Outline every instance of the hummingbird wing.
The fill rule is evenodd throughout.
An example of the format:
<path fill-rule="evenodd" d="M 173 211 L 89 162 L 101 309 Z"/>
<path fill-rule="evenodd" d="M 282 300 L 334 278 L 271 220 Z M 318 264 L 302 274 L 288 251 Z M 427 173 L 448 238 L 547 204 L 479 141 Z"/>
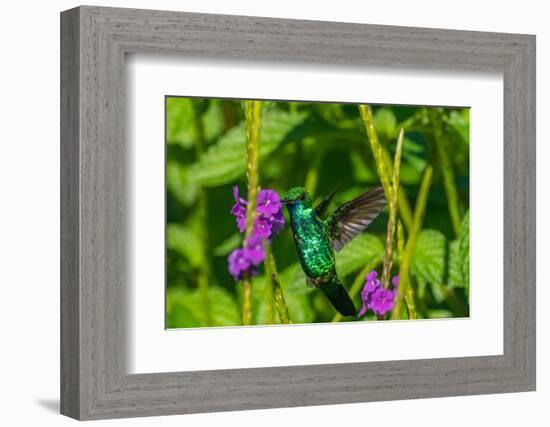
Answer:
<path fill-rule="evenodd" d="M 365 229 L 376 218 L 386 205 L 386 201 L 382 186 L 377 186 L 362 194 L 356 198 L 347 202 L 335 210 L 328 219 L 327 223 L 332 240 L 333 246 L 336 251 L 340 251 L 342 247 Z"/>
<path fill-rule="evenodd" d="M 320 218 L 325 218 L 327 211 L 328 208 L 332 200 L 338 189 L 339 185 L 332 190 L 330 194 L 329 194 L 314 208 L 315 212 L 316 215 Z"/>

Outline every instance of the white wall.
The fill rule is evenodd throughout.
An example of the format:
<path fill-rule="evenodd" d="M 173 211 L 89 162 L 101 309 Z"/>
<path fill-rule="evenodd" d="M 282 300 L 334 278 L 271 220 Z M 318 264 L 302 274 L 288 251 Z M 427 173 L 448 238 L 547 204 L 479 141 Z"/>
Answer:
<path fill-rule="evenodd" d="M 78 1 L 4 1 L 0 26 L 2 45 L 2 61 L 0 65 L 0 243 L 0 324 L 2 328 L 0 359 L 3 370 L 0 380 L 1 424 L 7 426 L 30 425 L 50 426 L 67 425 L 73 421 L 58 415 L 59 303 L 59 11 L 76 6 Z M 550 115 L 548 80 L 550 73 L 550 33 L 543 1 L 528 0 L 509 2 L 459 0 L 445 1 L 404 0 L 386 1 L 253 0 L 121 1 L 95 1 L 99 5 L 310 19 L 526 33 L 537 34 L 538 76 L 538 219 L 548 217 L 548 189 L 544 184 L 549 179 L 549 147 L 542 142 L 549 139 L 549 125 L 542 120 Z M 330 426 L 351 425 L 463 426 L 485 422 L 501 426 L 523 425 L 547 425 L 550 420 L 550 374 L 547 361 L 550 341 L 548 305 L 541 302 L 550 298 L 550 292 L 545 288 L 550 277 L 543 267 L 549 255 L 548 226 L 542 219 L 539 223 L 538 312 L 538 392 L 528 393 L 301 408 L 111 421 L 109 425 L 140 426 L 150 425 L 199 426 L 235 425 L 289 426 L 300 425 Z"/>

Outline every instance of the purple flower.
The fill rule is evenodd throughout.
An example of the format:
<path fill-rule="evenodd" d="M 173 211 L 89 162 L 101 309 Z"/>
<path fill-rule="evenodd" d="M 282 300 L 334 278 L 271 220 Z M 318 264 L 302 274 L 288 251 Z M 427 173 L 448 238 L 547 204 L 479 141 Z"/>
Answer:
<path fill-rule="evenodd" d="M 229 271 L 230 273 L 236 281 L 242 279 L 244 272 L 248 270 L 251 266 L 251 263 L 249 259 L 246 255 L 245 249 L 236 249 L 228 256 Z"/>
<path fill-rule="evenodd" d="M 366 282 L 361 292 L 361 297 L 363 304 L 358 316 L 361 317 L 366 314 L 366 310 L 370 310 L 378 316 L 382 316 L 392 310 L 394 306 L 395 298 L 397 294 L 397 285 L 399 280 L 399 276 L 395 276 L 392 278 L 393 290 L 385 289 L 377 278 L 377 271 L 370 271 L 365 278 Z"/>
<path fill-rule="evenodd" d="M 268 220 L 270 222 L 272 235 L 275 235 L 279 233 L 283 229 L 285 224 L 285 220 L 281 209 L 269 217 Z"/>
<path fill-rule="evenodd" d="M 393 309 L 396 292 L 393 290 L 382 288 L 380 288 L 373 292 L 371 296 L 371 300 L 368 308 L 372 311 L 378 316 L 382 316 Z"/>
<path fill-rule="evenodd" d="M 276 191 L 268 189 L 264 189 L 259 192 L 257 199 L 257 217 L 254 226 L 254 233 L 266 239 L 270 239 L 284 228 L 285 220 L 282 211 L 282 205 L 279 197 Z M 233 193 L 235 203 L 230 211 L 236 218 L 238 228 L 241 233 L 245 231 L 246 225 L 247 201 L 239 196 L 239 191 L 238 186 L 233 186 Z"/>
<path fill-rule="evenodd" d="M 370 272 L 365 277 L 367 282 L 376 280 L 377 276 L 378 273 L 374 270 Z"/>
<path fill-rule="evenodd" d="M 271 223 L 267 219 L 260 216 L 259 215 L 256 219 L 254 226 L 253 233 L 253 234 L 259 236 L 259 237 L 269 239 L 272 235 L 272 228 Z"/>
<path fill-rule="evenodd" d="M 235 199 L 235 203 L 231 209 L 231 213 L 235 216 L 237 223 L 238 228 L 240 232 L 244 232 L 246 228 L 246 209 L 247 201 L 239 197 L 238 190 L 238 186 L 233 186 L 233 195 Z"/>
<path fill-rule="evenodd" d="M 251 275 L 257 274 L 257 266 L 263 262 L 266 256 L 263 245 L 263 239 L 270 239 L 284 228 L 285 221 L 282 211 L 282 206 L 278 194 L 273 190 L 266 189 L 260 191 L 257 198 L 256 218 L 252 233 L 245 242 L 243 248 L 236 249 L 229 255 L 228 260 L 229 271 L 236 281 L 242 279 L 244 272 L 249 271 Z M 239 191 L 238 186 L 233 186 L 233 196 L 236 202 L 231 209 L 231 213 L 235 216 L 238 228 L 241 233 L 245 232 L 246 226 L 247 207 L 248 202 L 239 196 Z"/>
<path fill-rule="evenodd" d="M 269 218 L 282 210 L 282 205 L 279 197 L 277 193 L 273 190 L 268 189 L 264 189 L 259 192 L 257 200 L 257 212 L 264 217 Z"/>
<path fill-rule="evenodd" d="M 395 288 L 399 287 L 398 286 L 399 280 L 399 275 L 397 275 L 392 278 L 392 283 Z"/>
<path fill-rule="evenodd" d="M 244 249 L 245 255 L 252 265 L 256 266 L 263 262 L 265 258 L 265 252 L 262 239 L 260 236 L 254 234 L 246 240 Z"/>
<path fill-rule="evenodd" d="M 257 274 L 257 266 L 263 262 L 265 258 L 265 253 L 262 238 L 253 234 L 246 240 L 244 248 L 239 248 L 232 251 L 228 258 L 228 263 L 229 271 L 233 278 L 237 281 L 243 278 L 244 272 L 248 271 L 253 276 Z"/>

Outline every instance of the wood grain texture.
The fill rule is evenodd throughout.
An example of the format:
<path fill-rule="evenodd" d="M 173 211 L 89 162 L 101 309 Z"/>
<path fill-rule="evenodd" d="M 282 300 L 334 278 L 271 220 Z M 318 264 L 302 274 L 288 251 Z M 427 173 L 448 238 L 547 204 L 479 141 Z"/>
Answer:
<path fill-rule="evenodd" d="M 61 141 L 60 162 L 62 166 L 61 185 L 61 240 L 60 244 L 61 252 L 61 338 L 61 376 L 60 380 L 61 392 L 61 412 L 73 417 L 78 417 L 80 412 L 80 386 L 79 375 L 80 371 L 79 342 L 80 295 L 79 282 L 79 154 L 79 109 L 80 83 L 78 78 L 80 65 L 79 58 L 79 10 L 71 10 L 64 15 L 61 21 L 61 77 L 62 99 L 60 115 L 62 124 L 60 131 Z"/>
<path fill-rule="evenodd" d="M 298 406 L 534 390 L 535 382 L 535 36 L 231 16 L 90 7 L 82 7 L 62 13 L 61 179 L 62 281 L 61 399 L 62 413 L 78 419 L 94 419 Z M 388 65 L 396 67 L 500 71 L 504 76 L 504 355 L 498 356 L 381 362 L 131 375 L 125 370 L 126 346 L 125 306 L 127 278 L 126 169 L 124 55 L 128 53 L 175 54 L 189 57 L 236 58 L 247 60 L 286 61 L 298 66 L 310 63 L 336 66 Z"/>

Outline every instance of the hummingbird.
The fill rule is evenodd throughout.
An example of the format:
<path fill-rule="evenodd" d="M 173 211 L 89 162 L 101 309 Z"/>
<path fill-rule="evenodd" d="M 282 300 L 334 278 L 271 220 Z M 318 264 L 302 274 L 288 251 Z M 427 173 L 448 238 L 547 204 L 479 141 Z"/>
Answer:
<path fill-rule="evenodd" d="M 338 207 L 330 215 L 326 216 L 329 205 L 336 192 L 332 191 L 328 196 L 315 207 L 313 207 L 312 196 L 302 187 L 296 187 L 289 190 L 284 194 L 281 201 L 287 208 L 289 213 L 292 232 L 301 266 L 306 276 L 306 282 L 309 287 L 315 287 L 320 289 L 338 312 L 344 316 L 356 316 L 356 309 L 349 295 L 338 277 L 335 266 L 335 251 L 340 251 L 345 245 L 364 230 L 376 218 L 386 205 L 386 201 L 382 187 L 377 186 Z"/>

